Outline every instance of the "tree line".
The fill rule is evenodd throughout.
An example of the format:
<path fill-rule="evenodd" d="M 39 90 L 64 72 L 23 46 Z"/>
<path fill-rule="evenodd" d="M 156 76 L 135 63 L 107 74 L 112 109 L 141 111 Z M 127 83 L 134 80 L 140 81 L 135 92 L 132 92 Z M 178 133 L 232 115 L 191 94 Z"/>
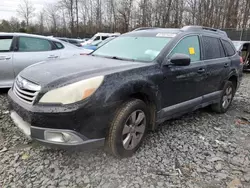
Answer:
<path fill-rule="evenodd" d="M 18 17 L 13 17 L 9 20 L 2 20 L 0 24 L 0 31 L 13 32 L 26 32 L 46 35 L 76 37 L 88 37 L 98 32 L 119 32 L 123 33 L 135 28 L 142 27 L 169 27 L 178 28 L 187 25 L 201 25 L 209 27 L 222 28 L 249 28 L 250 24 L 250 0 L 60 0 L 54 4 L 48 4 L 39 12 L 36 11 L 33 4 L 28 0 L 22 0 L 17 10 Z"/>

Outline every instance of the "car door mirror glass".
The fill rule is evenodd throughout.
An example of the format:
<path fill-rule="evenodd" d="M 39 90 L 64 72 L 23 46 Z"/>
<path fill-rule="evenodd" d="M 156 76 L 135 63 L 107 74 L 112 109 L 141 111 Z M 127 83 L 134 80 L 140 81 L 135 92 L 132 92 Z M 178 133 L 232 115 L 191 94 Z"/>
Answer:
<path fill-rule="evenodd" d="M 185 54 L 178 53 L 174 53 L 176 54 L 172 54 L 174 55 L 168 60 L 166 64 L 169 64 L 167 65 L 171 64 L 179 66 L 186 66 L 190 65 L 191 60 L 189 56 Z"/>

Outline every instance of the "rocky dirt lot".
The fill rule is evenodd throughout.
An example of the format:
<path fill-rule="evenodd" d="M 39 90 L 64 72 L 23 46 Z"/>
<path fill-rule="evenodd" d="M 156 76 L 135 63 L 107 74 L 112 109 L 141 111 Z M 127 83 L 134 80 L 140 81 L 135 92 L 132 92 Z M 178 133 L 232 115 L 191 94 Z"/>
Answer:
<path fill-rule="evenodd" d="M 226 114 L 216 114 L 211 112 L 207 109 L 200 110 L 186 115 L 178 119 L 165 122 L 157 131 L 149 133 L 141 149 L 131 158 L 119 160 L 103 152 L 103 149 L 86 152 L 73 152 L 49 149 L 32 142 L 25 138 L 23 134 L 16 128 L 10 119 L 7 106 L 7 94 L 3 90 L 0 96 L 0 187 L 13 187 L 18 188 L 27 187 L 73 187 L 77 188 L 88 187 L 120 188 L 131 187 L 137 188 L 141 187 L 145 188 L 150 187 L 162 187 L 217 188 L 221 188 L 225 187 L 232 188 L 237 187 L 250 188 L 250 73 L 244 75 L 245 76 L 240 89 L 237 93 L 230 109 Z"/>

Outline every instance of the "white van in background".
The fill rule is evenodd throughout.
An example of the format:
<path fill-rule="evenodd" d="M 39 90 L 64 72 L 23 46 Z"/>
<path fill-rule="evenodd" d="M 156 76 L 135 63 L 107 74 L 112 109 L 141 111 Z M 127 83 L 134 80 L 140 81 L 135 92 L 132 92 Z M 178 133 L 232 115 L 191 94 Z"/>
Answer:
<path fill-rule="evenodd" d="M 102 41 L 110 37 L 116 37 L 122 34 L 118 33 L 98 33 L 96 34 L 92 37 L 92 38 L 85 42 L 81 43 L 83 45 L 81 46 L 87 45 L 93 42 L 94 41 Z"/>

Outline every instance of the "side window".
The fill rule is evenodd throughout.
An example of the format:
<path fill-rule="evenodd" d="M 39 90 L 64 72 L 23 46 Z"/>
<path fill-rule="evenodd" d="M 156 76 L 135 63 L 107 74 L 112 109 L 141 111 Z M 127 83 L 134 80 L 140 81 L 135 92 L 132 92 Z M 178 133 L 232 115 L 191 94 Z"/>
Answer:
<path fill-rule="evenodd" d="M 48 51 L 52 50 L 52 48 L 51 44 L 48 40 L 44 39 L 29 37 L 20 37 L 19 40 L 19 44 L 18 42 L 19 48 L 18 52 L 29 52 L 44 51 Z"/>
<path fill-rule="evenodd" d="M 64 47 L 62 43 L 58 42 L 54 42 L 54 43 L 56 47 L 56 49 L 63 49 Z"/>
<path fill-rule="evenodd" d="M 104 40 L 110 37 L 108 36 L 102 36 L 102 40 Z"/>
<path fill-rule="evenodd" d="M 69 43 L 73 44 L 77 44 L 77 41 L 75 40 L 70 40 L 69 38 L 68 42 L 69 40 Z"/>
<path fill-rule="evenodd" d="M 201 37 L 203 38 L 203 46 L 204 56 L 204 60 L 216 59 L 219 58 L 225 57 L 225 53 L 221 43 L 220 40 L 220 39 L 212 37 L 205 36 Z"/>
<path fill-rule="evenodd" d="M 189 36 L 181 40 L 173 50 L 170 56 L 174 55 L 176 53 L 180 53 L 185 54 L 190 56 L 192 62 L 200 61 L 200 45 L 198 36 Z"/>
<path fill-rule="evenodd" d="M 9 52 L 10 50 L 13 38 L 13 36 L 0 36 L 0 52 Z"/>
<path fill-rule="evenodd" d="M 230 43 L 228 41 L 222 40 L 222 42 L 224 46 L 225 50 L 227 54 L 227 56 L 232 56 L 236 53 L 234 49 Z"/>
<path fill-rule="evenodd" d="M 98 36 L 93 40 L 95 41 L 100 40 L 100 36 Z"/>

